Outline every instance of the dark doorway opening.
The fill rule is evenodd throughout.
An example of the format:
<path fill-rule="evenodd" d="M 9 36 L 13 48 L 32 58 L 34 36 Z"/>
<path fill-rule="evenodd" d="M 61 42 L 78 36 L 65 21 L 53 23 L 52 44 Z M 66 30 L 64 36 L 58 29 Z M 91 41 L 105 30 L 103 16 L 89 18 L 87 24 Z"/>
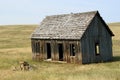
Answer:
<path fill-rule="evenodd" d="M 59 61 L 63 61 L 63 44 L 58 44 L 58 48 L 59 56 Z"/>
<path fill-rule="evenodd" d="M 50 59 L 51 57 L 51 47 L 50 43 L 45 44 L 47 45 L 47 59 Z"/>

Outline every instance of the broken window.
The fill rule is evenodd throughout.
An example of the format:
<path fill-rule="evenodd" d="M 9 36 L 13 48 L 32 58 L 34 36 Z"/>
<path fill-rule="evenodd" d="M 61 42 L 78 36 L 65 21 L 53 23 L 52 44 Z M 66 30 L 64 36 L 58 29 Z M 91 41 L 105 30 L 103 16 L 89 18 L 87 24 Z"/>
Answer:
<path fill-rule="evenodd" d="M 74 44 L 70 44 L 70 56 L 75 56 L 75 45 Z"/>
<path fill-rule="evenodd" d="M 96 55 L 100 55 L 100 49 L 99 51 L 100 47 L 99 49 L 99 43 L 96 43 L 95 46 L 95 53 Z"/>

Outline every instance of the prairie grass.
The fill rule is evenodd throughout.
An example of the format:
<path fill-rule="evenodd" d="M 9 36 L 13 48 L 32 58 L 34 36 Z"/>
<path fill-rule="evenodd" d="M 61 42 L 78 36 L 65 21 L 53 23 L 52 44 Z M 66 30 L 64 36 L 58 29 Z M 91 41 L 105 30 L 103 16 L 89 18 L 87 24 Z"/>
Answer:
<path fill-rule="evenodd" d="M 113 23 L 109 24 L 109 25 L 111 29 L 115 35 L 113 38 L 113 50 L 114 60 L 111 62 L 102 63 L 90 64 L 83 65 L 77 64 L 62 63 L 50 62 L 41 61 L 39 62 L 33 61 L 32 58 L 30 39 L 30 35 L 37 25 L 22 25 L 0 26 L 0 80 L 120 80 L 120 40 L 120 33 L 119 35 L 120 27 L 120 23 Z M 29 71 L 23 71 L 19 70 L 15 71 L 12 70 L 12 66 L 15 66 L 19 68 L 19 66 L 18 62 L 22 60 L 24 60 L 29 62 L 30 64 L 31 65 L 35 67 Z"/>

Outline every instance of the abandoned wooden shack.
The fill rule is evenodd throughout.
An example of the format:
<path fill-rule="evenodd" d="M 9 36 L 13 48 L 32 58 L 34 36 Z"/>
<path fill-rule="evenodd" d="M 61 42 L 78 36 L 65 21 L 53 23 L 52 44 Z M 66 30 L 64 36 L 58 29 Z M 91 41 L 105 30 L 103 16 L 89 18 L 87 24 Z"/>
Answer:
<path fill-rule="evenodd" d="M 57 15 L 47 16 L 41 23 L 39 27 L 32 33 L 31 37 L 31 41 L 33 57 L 34 60 L 43 60 L 50 59 L 54 61 L 65 61 L 69 63 L 79 63 L 83 64 L 87 63 L 104 62 L 112 60 L 112 36 L 114 36 L 113 32 L 110 30 L 108 26 L 104 21 L 100 15 L 98 11 L 92 11 L 90 12 L 76 13 Z"/>

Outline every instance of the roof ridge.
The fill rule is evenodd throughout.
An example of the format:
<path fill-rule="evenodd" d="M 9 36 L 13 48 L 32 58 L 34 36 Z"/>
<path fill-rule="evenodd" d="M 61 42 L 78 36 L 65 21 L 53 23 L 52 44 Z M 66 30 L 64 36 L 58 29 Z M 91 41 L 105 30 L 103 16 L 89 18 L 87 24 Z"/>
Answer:
<path fill-rule="evenodd" d="M 48 17 L 57 16 L 61 16 L 73 14 L 80 14 L 93 13 L 97 13 L 98 11 L 99 10 L 94 10 L 96 11 L 92 11 L 82 12 L 73 13 L 73 12 L 67 14 L 63 14 L 53 15 L 49 15 L 45 17 Z"/>

